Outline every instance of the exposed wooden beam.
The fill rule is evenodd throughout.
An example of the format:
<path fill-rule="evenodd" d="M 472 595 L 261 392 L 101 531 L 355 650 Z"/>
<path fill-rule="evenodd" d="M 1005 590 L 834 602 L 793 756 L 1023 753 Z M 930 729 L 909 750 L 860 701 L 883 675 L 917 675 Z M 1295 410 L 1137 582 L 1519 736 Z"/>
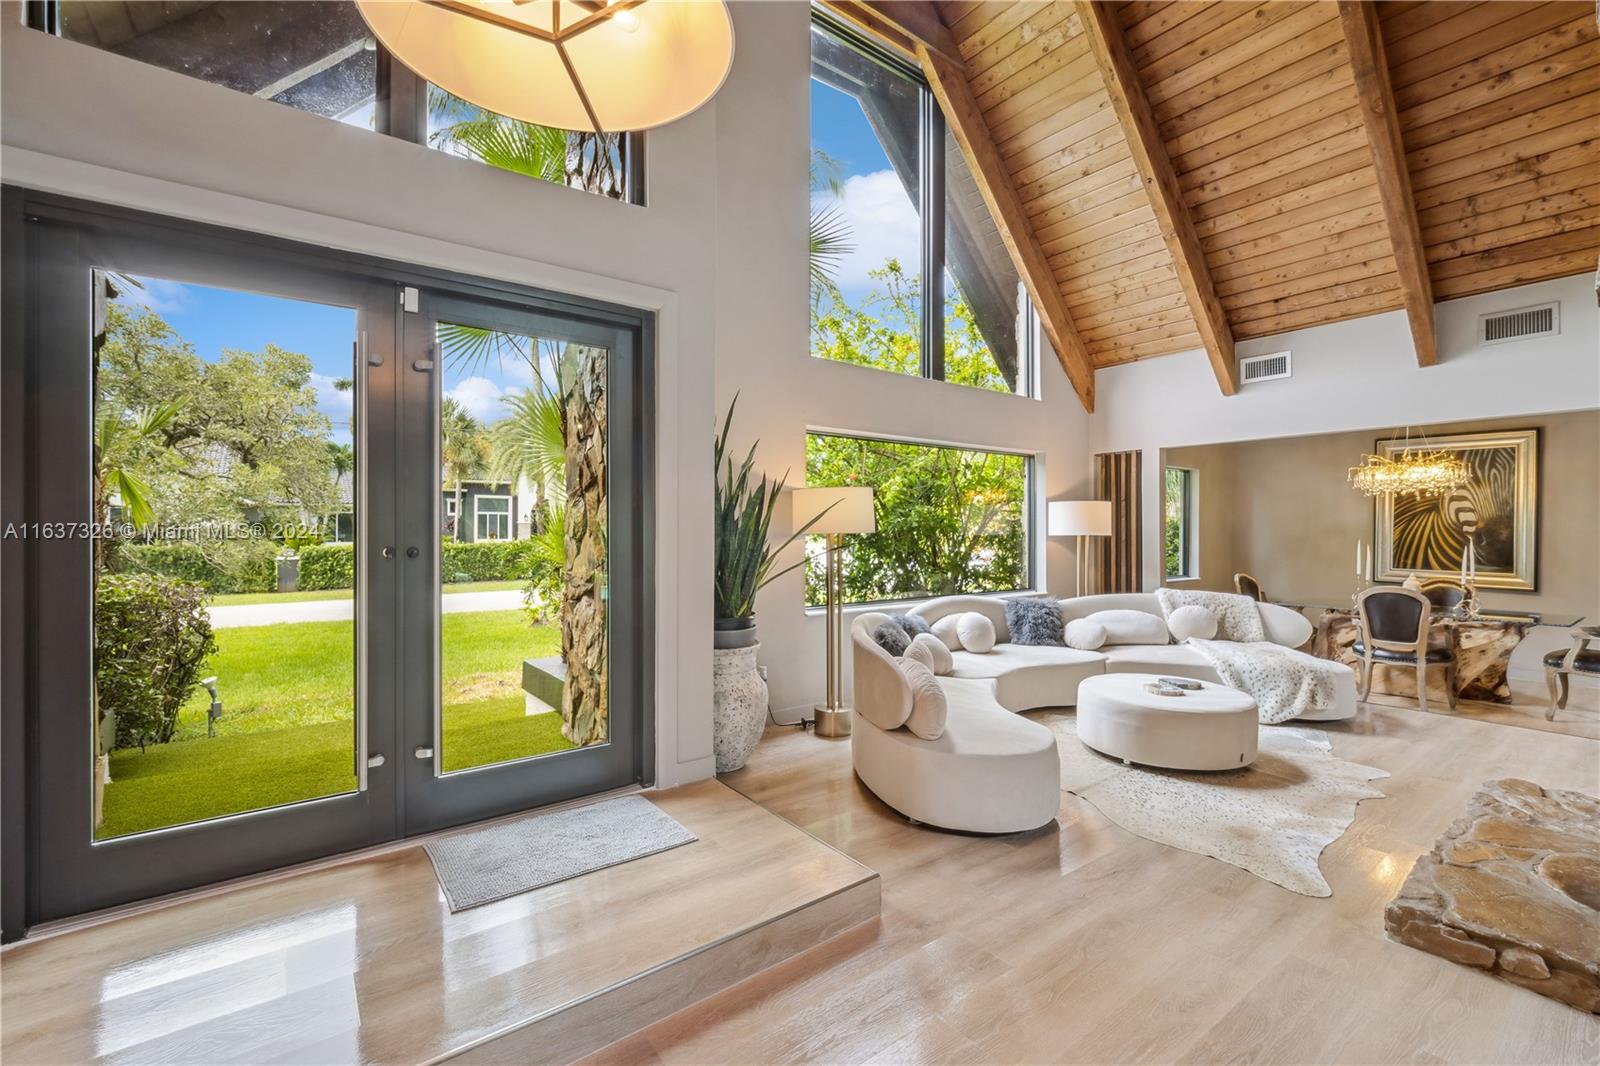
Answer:
<path fill-rule="evenodd" d="M 1113 6 L 1086 0 L 1074 0 L 1086 40 L 1101 71 L 1105 86 L 1147 193 L 1191 313 L 1222 393 L 1232 396 L 1238 389 L 1233 335 L 1217 294 L 1205 256 L 1167 149 Z"/>
<path fill-rule="evenodd" d="M 1376 5 L 1355 0 L 1339 0 L 1338 8 L 1373 164 L 1419 366 L 1438 364 L 1434 320 L 1434 303 L 1429 270 L 1414 202 Z"/>
<path fill-rule="evenodd" d="M 931 0 L 823 0 L 824 6 L 911 56 L 915 56 L 918 44 L 924 45 L 964 70 L 964 62 L 954 38 Z"/>
<path fill-rule="evenodd" d="M 985 119 L 962 69 L 923 41 L 917 41 L 915 55 L 945 117 L 948 129 L 959 144 L 971 173 L 1017 271 L 1038 310 L 1044 331 L 1086 411 L 1094 411 L 1094 373 L 1092 360 L 1072 320 L 1071 314 L 1016 190 L 1010 174 L 996 148 Z"/>

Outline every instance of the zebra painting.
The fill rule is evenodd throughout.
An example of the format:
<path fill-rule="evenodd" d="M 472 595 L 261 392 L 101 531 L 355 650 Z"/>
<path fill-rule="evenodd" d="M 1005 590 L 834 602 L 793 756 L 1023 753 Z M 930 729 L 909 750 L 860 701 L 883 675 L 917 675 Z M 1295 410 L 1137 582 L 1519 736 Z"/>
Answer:
<path fill-rule="evenodd" d="M 1537 429 L 1494 433 L 1467 434 L 1431 439 L 1431 446 L 1453 452 L 1466 463 L 1472 475 L 1466 485 L 1439 495 L 1379 498 L 1377 539 L 1379 580 L 1402 580 L 1409 574 L 1450 578 L 1459 575 L 1469 541 L 1474 545 L 1479 588 L 1535 589 L 1537 438 Z M 1405 440 L 1378 440 L 1378 454 L 1394 456 L 1405 446 Z"/>

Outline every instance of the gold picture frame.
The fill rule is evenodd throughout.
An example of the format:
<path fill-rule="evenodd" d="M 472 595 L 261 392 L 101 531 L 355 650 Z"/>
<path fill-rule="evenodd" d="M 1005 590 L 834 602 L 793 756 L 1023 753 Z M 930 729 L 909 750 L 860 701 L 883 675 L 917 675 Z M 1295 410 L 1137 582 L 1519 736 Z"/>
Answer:
<path fill-rule="evenodd" d="M 1539 430 L 1526 430 L 1456 434 L 1427 438 L 1427 449 L 1453 452 L 1467 464 L 1473 476 L 1466 486 L 1434 497 L 1382 496 L 1377 498 L 1374 578 L 1379 581 L 1402 581 L 1414 573 L 1424 582 L 1430 578 L 1459 579 L 1469 533 L 1477 558 L 1477 588 L 1535 591 L 1537 571 Z M 1376 454 L 1397 459 L 1409 444 L 1414 449 L 1419 442 L 1416 438 L 1377 440 Z"/>

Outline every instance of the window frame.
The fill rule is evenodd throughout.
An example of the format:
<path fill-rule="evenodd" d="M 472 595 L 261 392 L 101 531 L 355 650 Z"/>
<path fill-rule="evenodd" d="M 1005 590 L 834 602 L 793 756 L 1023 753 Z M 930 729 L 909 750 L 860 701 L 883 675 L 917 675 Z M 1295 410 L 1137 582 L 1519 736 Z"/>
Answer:
<path fill-rule="evenodd" d="M 1023 542 L 1021 551 L 1024 567 L 1021 586 L 1013 588 L 984 591 L 962 591 L 948 595 L 991 597 L 1013 596 L 1041 591 L 1038 581 L 1039 569 L 1037 527 L 1038 485 L 1040 453 L 1030 451 L 908 436 L 896 436 L 856 430 L 841 430 L 810 426 L 805 429 L 805 440 L 817 436 L 1013 457 L 1023 459 L 1023 498 L 1021 504 Z M 913 596 L 906 598 L 893 598 L 873 600 L 846 600 L 841 605 L 844 610 L 876 609 L 891 605 L 926 602 L 930 596 Z M 803 603 L 803 609 L 810 614 L 826 611 L 826 605 Z M 805 538 L 807 559 L 814 534 Z M 858 535 L 846 534 L 846 548 L 850 538 Z"/>
<path fill-rule="evenodd" d="M 406 67 L 374 36 L 376 63 L 373 132 L 418 145 L 431 151 L 427 135 L 427 80 Z M 624 194 L 620 202 L 635 206 L 645 206 L 644 131 L 631 131 L 623 134 L 620 145 Z M 63 39 L 59 0 L 28 0 L 23 6 L 23 26 Z M 170 71 L 198 81 L 207 80 L 179 71 Z M 572 188 L 552 182 L 544 182 L 555 187 Z"/>
<path fill-rule="evenodd" d="M 856 27 L 814 6 L 809 33 L 820 30 L 850 49 L 914 84 L 918 93 L 918 148 L 917 153 L 920 247 L 920 287 L 921 311 L 918 322 L 921 378 L 945 382 L 945 274 L 949 267 L 945 244 L 947 220 L 945 145 L 948 125 L 934 93 L 919 68 Z M 1038 400 L 1039 337 L 1037 308 L 1018 281 L 1030 310 L 1017 336 L 1017 386 L 1009 395 Z M 974 391 L 1007 393 L 974 387 Z"/>
<path fill-rule="evenodd" d="M 512 500 L 512 495 L 490 494 L 473 494 L 472 499 L 474 518 L 474 542 L 499 540 L 506 541 L 515 539 L 513 535 L 514 530 Z M 505 536 L 496 538 L 483 536 L 483 522 L 485 518 L 503 519 L 505 523 Z M 488 501 L 505 504 L 505 511 L 492 510 L 488 511 L 482 510 L 482 504 Z"/>
<path fill-rule="evenodd" d="M 1168 464 L 1163 467 L 1162 486 L 1163 582 L 1195 581 L 1199 579 L 1198 553 L 1198 472 L 1195 468 Z M 1165 549 L 1168 498 L 1167 475 L 1175 471 L 1182 474 L 1182 497 L 1179 516 L 1180 545 L 1179 549 L 1180 573 L 1166 573 Z"/>

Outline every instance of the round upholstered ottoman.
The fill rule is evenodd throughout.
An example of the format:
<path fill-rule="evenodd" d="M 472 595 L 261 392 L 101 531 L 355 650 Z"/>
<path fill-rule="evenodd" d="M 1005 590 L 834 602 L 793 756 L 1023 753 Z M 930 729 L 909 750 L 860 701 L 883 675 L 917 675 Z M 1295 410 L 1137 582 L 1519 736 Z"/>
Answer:
<path fill-rule="evenodd" d="M 1158 680 L 1158 674 L 1102 674 L 1079 683 L 1076 714 L 1079 739 L 1088 747 L 1127 762 L 1180 770 L 1224 770 L 1246 766 L 1256 758 L 1259 728 L 1255 701 L 1242 691 L 1203 681 L 1200 689 L 1169 697 L 1148 692 L 1145 686 Z"/>

